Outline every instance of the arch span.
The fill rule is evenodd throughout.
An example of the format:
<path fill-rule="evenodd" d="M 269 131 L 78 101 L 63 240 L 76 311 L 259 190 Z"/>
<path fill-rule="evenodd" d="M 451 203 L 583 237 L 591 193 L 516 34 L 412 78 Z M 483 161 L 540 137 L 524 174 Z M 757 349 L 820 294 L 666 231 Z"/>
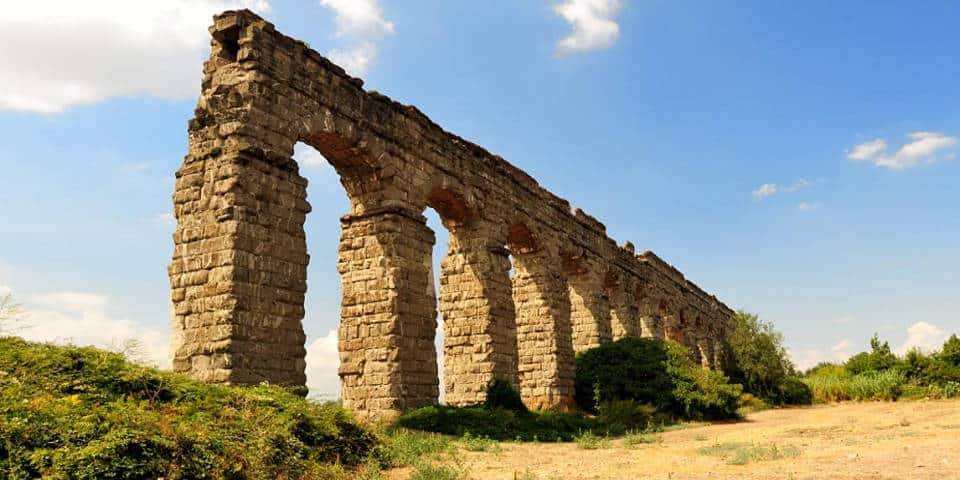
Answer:
<path fill-rule="evenodd" d="M 440 310 L 445 320 L 445 386 L 450 404 L 482 402 L 486 383 L 499 376 L 518 383 L 525 401 L 534 408 L 565 407 L 573 401 L 573 352 L 627 335 L 684 335 L 702 340 L 702 357 L 719 357 L 718 338 L 732 312 L 650 251 L 637 255 L 629 241 L 621 247 L 608 237 L 603 223 L 541 187 L 533 178 L 500 157 L 444 130 L 415 108 L 362 88 L 363 83 L 304 44 L 277 32 L 273 25 L 247 10 L 225 12 L 214 19 L 211 56 L 205 64 L 201 95 L 189 127 L 189 152 L 177 174 L 174 208 L 177 225 L 170 268 L 174 369 L 217 383 L 257 383 L 263 381 L 299 386 L 304 384 L 303 305 L 308 257 L 303 225 L 309 211 L 304 180 L 291 154 L 298 140 L 317 148 L 336 170 L 350 202 L 350 211 L 342 217 L 337 267 L 341 275 L 340 372 L 344 404 L 362 416 L 385 416 L 438 401 L 435 338 L 437 305 L 430 267 L 435 238 L 422 213 L 429 207 L 437 211 L 451 236 L 441 271 Z M 680 332 L 679 312 L 700 311 L 699 332 Z"/>

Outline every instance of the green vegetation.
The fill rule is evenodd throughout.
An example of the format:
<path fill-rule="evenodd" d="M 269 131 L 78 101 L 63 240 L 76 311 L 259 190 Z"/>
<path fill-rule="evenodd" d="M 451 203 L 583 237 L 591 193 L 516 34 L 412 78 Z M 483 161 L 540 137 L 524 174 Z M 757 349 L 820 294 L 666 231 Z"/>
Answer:
<path fill-rule="evenodd" d="M 189 479 L 338 478 L 346 468 L 362 464 L 379 443 L 374 434 L 357 425 L 339 405 L 315 403 L 275 386 L 240 387 L 212 386 L 181 376 L 129 363 L 121 355 L 91 348 L 61 347 L 0 337 L 0 478 L 140 479 L 145 478 Z"/>
<path fill-rule="evenodd" d="M 697 451 L 702 455 L 721 457 L 730 465 L 744 465 L 752 462 L 774 460 L 785 458 L 793 458 L 800 455 L 800 451 L 797 447 L 790 445 L 779 446 L 776 444 L 764 445 L 736 442 L 731 442 L 701 447 Z"/>
<path fill-rule="evenodd" d="M 658 434 L 643 432 L 629 432 L 623 439 L 625 445 L 629 447 L 633 447 L 641 445 L 658 443 L 662 443 L 663 439 L 662 435 Z"/>
<path fill-rule="evenodd" d="M 580 353 L 576 358 L 576 400 L 582 409 L 603 414 L 604 402 L 629 401 L 649 406 L 658 413 L 669 416 L 672 420 L 687 419 L 715 419 L 736 418 L 737 399 L 741 392 L 741 386 L 729 383 L 727 378 L 718 372 L 706 370 L 692 361 L 689 350 L 673 341 L 650 338 L 627 337 Z"/>
<path fill-rule="evenodd" d="M 405 413 L 398 420 L 398 425 L 405 428 L 461 436 L 467 434 L 502 441 L 510 440 L 531 441 L 572 441 L 577 433 L 584 430 L 591 430 L 597 427 L 596 422 L 580 414 L 550 411 L 521 413 L 500 409 L 489 410 L 479 406 L 466 407 L 428 406 Z"/>
<path fill-rule="evenodd" d="M 575 441 L 578 448 L 590 450 L 597 449 L 609 448 L 609 440 L 605 437 L 597 435 L 590 431 L 585 431 L 575 437 Z"/>
<path fill-rule="evenodd" d="M 821 403 L 850 400 L 896 400 L 900 398 L 949 398 L 960 396 L 960 340 L 953 334 L 944 344 L 942 350 L 928 355 L 916 348 L 899 357 L 892 352 L 888 343 L 874 335 L 870 343 L 872 350 L 855 355 L 842 364 L 823 363 L 809 370 L 802 380 L 812 391 L 814 400 Z"/>
<path fill-rule="evenodd" d="M 460 440 L 460 441 L 466 451 L 500 453 L 502 450 L 496 441 L 487 437 L 481 437 L 473 436 L 468 431 Z"/>
<path fill-rule="evenodd" d="M 772 323 L 764 322 L 756 315 L 739 310 L 731 319 L 726 341 L 725 355 L 722 368 L 730 377 L 730 381 L 742 385 L 744 391 L 770 404 L 777 405 L 811 404 L 813 395 L 807 385 L 801 381 L 783 346 L 783 335 L 775 329 Z"/>

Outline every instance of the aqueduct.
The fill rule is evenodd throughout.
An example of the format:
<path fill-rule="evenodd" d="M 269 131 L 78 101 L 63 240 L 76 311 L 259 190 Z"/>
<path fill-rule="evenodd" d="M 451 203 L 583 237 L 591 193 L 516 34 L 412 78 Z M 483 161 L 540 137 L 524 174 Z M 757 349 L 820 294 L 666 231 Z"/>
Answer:
<path fill-rule="evenodd" d="M 311 144 L 333 165 L 349 198 L 352 210 L 342 217 L 338 261 L 342 290 L 339 342 L 343 403 L 362 416 L 379 416 L 438 402 L 436 335 L 438 294 L 434 291 L 431 254 L 435 238 L 422 213 L 429 207 L 437 211 L 450 238 L 440 272 L 439 308 L 444 327 L 444 384 L 447 404 L 461 405 L 482 401 L 488 381 L 497 375 L 516 381 L 525 402 L 532 408 L 567 407 L 573 400 L 574 353 L 625 336 L 671 337 L 689 347 L 706 369 L 715 366 L 721 353 L 720 339 L 732 311 L 650 251 L 637 255 L 629 242 L 620 247 L 606 235 L 604 224 L 538 185 L 534 179 L 505 160 L 440 128 L 418 110 L 362 88 L 362 84 L 303 43 L 278 33 L 271 24 L 246 10 L 225 12 L 215 18 L 211 55 L 204 68 L 202 93 L 189 126 L 189 152 L 176 175 L 174 254 L 169 270 L 173 308 L 173 368 L 211 382 L 305 384 L 305 339 L 302 327 L 308 258 L 304 222 L 311 208 L 306 199 L 306 183 L 292 157 L 296 142 Z"/>

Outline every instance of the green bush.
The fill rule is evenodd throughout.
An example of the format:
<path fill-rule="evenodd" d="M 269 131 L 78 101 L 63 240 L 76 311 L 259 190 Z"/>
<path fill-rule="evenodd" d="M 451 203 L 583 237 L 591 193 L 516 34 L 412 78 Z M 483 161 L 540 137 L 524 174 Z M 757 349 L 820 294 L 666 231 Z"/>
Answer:
<path fill-rule="evenodd" d="M 507 410 L 522 414 L 528 411 L 527 407 L 523 404 L 520 393 L 514 384 L 508 380 L 501 378 L 494 378 L 487 387 L 486 396 L 483 407 L 489 410 L 496 409 L 500 409 Z"/>
<path fill-rule="evenodd" d="M 647 430 L 653 417 L 657 410 L 650 405 L 640 404 L 632 400 L 612 400 L 610 401 L 602 402 L 599 408 L 599 414 L 596 419 L 599 427 L 609 435 L 620 435 L 630 431 L 642 431 Z"/>
<path fill-rule="evenodd" d="M 868 371 L 854 376 L 845 370 L 829 369 L 822 369 L 817 372 L 807 376 L 801 380 L 812 390 L 814 401 L 821 403 L 852 400 L 862 401 L 869 400 L 895 400 L 900 397 L 907 383 L 906 375 L 900 369 L 891 369 L 884 371 Z"/>
<path fill-rule="evenodd" d="M 797 375 L 791 375 L 786 377 L 779 387 L 780 392 L 779 397 L 785 405 L 808 405 L 813 403 L 813 393 L 810 387 Z"/>
<path fill-rule="evenodd" d="M 661 339 L 628 337 L 579 353 L 576 357 L 575 397 L 578 405 L 583 410 L 595 413 L 599 403 L 608 400 L 631 400 L 663 410 L 669 407 L 674 402 L 671 393 L 673 382 L 667 370 L 669 358 L 666 344 Z"/>
<path fill-rule="evenodd" d="M 595 421 L 577 413 L 568 413 L 552 411 L 520 413 L 501 409 L 490 410 L 480 407 L 429 406 L 406 412 L 397 419 L 398 426 L 412 429 L 461 436 L 469 433 L 473 436 L 484 437 L 496 440 L 547 441 L 572 441 L 575 435 L 582 431 L 595 429 L 597 425 Z"/>
<path fill-rule="evenodd" d="M 357 425 L 343 409 L 335 404 L 318 404 L 275 386 L 235 387 L 215 386 L 128 362 L 121 355 L 91 348 L 61 347 L 0 337 L 0 477 L 9 479 L 46 478 L 96 479 L 105 478 L 128 479 L 160 478 L 175 479 L 219 478 L 319 478 L 337 470 L 336 464 L 354 465 L 361 464 L 377 443 L 376 436 Z"/>
<path fill-rule="evenodd" d="M 638 404 L 648 405 L 661 412 L 685 419 L 715 419 L 736 417 L 737 399 L 741 392 L 740 386 L 728 383 L 727 378 L 718 372 L 703 369 L 693 361 L 689 350 L 675 342 L 651 338 L 628 337 L 579 353 L 576 358 L 576 398 L 579 406 L 585 410 L 596 412 L 598 406 L 609 401 L 629 400 Z"/>

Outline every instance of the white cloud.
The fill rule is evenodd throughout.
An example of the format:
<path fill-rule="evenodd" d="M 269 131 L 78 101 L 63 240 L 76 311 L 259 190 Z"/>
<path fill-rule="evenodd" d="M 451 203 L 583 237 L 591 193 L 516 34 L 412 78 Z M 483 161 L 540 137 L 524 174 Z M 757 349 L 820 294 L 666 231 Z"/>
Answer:
<path fill-rule="evenodd" d="M 843 362 L 852 356 L 850 349 L 853 343 L 848 339 L 843 339 L 831 348 L 832 360 L 836 362 Z"/>
<path fill-rule="evenodd" d="M 386 19 L 380 6 L 378 0 L 318 0 L 321 5 L 332 10 L 335 15 L 336 30 L 335 37 L 349 39 L 353 45 L 345 49 L 335 48 L 328 51 L 327 56 L 335 63 L 341 66 L 353 75 L 364 75 L 375 61 L 378 53 L 377 43 L 384 34 L 394 33 L 394 24 Z"/>
<path fill-rule="evenodd" d="M 212 22 L 212 15 L 223 10 L 248 7 L 261 12 L 270 8 L 266 0 L 89 0 L 85 1 L 35 0 L 28 2 L 7 2 L 0 17 L 0 65 L 0 108 L 43 113 L 56 113 L 73 106 L 95 103 L 110 97 L 136 95 L 147 95 L 165 98 L 192 98 L 199 93 L 202 61 L 209 47 L 208 27 Z"/>
<path fill-rule="evenodd" d="M 783 192 L 796 192 L 804 188 L 813 184 L 813 182 L 803 178 L 792 185 L 783 188 Z"/>
<path fill-rule="evenodd" d="M 623 0 L 567 0 L 562 3 L 554 5 L 553 9 L 556 14 L 564 18 L 571 26 L 572 30 L 569 35 L 559 40 L 556 45 L 557 53 L 565 54 L 609 48 L 616 42 L 619 36 L 619 26 L 614 19 L 623 6 Z"/>
<path fill-rule="evenodd" d="M 868 161 L 879 167 L 894 169 L 901 169 L 935 161 L 939 159 L 938 153 L 957 144 L 958 138 L 934 132 L 914 132 L 907 135 L 912 141 L 903 145 L 895 152 L 889 154 L 886 140 L 881 138 L 854 146 L 852 150 L 848 152 L 847 158 L 854 161 Z M 946 156 L 952 158 L 952 154 Z"/>
<path fill-rule="evenodd" d="M 803 371 L 807 370 L 815 366 L 822 361 L 822 351 L 815 349 L 806 349 L 798 351 L 788 350 L 788 356 L 798 370 Z"/>
<path fill-rule="evenodd" d="M 817 208 L 817 204 L 808 202 L 800 202 L 798 205 L 798 210 L 803 211 L 808 211 L 813 210 Z"/>
<path fill-rule="evenodd" d="M 800 180 L 790 185 L 782 186 L 775 183 L 765 183 L 752 192 L 753 199 L 760 200 L 772 196 L 778 193 L 794 193 L 803 189 L 816 183 L 803 178 L 800 179 Z"/>
<path fill-rule="evenodd" d="M 332 329 L 324 336 L 316 339 L 307 347 L 306 367 L 307 384 L 310 396 L 325 399 L 338 398 L 340 394 L 340 382 L 338 374 L 339 362 L 337 329 Z"/>
<path fill-rule="evenodd" d="M 777 193 L 778 189 L 777 185 L 773 183 L 768 183 L 762 185 L 752 192 L 754 199 L 760 200 L 773 195 Z"/>
<path fill-rule="evenodd" d="M 26 327 L 19 335 L 29 340 L 72 344 L 84 346 L 89 345 L 111 349 L 121 348 L 128 340 L 136 340 L 140 345 L 142 359 L 165 368 L 168 364 L 169 335 L 167 331 L 145 325 L 130 319 L 112 317 L 109 312 L 110 300 L 108 296 L 79 292 L 53 292 L 31 296 L 26 300 Z"/>
<path fill-rule="evenodd" d="M 915 323 L 908 327 L 907 332 L 907 338 L 897 351 L 902 354 L 914 347 L 920 348 L 922 350 L 928 352 L 941 348 L 948 336 L 948 332 L 939 327 L 926 322 L 921 321 Z"/>

